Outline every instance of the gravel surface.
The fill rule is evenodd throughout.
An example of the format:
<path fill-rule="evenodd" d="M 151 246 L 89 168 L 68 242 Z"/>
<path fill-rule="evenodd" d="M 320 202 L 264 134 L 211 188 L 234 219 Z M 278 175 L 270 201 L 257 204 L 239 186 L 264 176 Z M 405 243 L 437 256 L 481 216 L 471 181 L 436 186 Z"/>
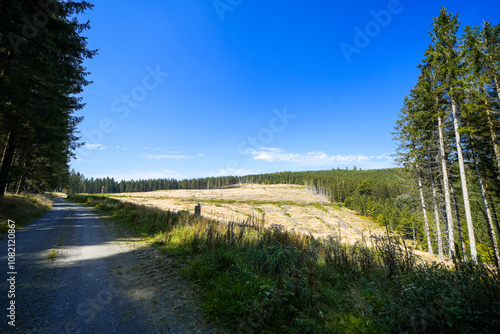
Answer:
<path fill-rule="evenodd" d="M 31 333 L 214 333 L 218 332 L 203 319 L 193 287 L 180 276 L 176 258 L 160 252 L 140 239 L 132 237 L 110 220 L 101 218 L 94 210 L 78 206 L 59 198 L 54 200 L 54 207 L 46 214 L 30 224 L 16 230 L 16 284 L 15 299 L 7 297 L 9 291 L 7 257 L 7 238 L 0 241 L 0 264 L 2 280 L 0 294 L 0 307 L 3 311 L 0 332 Z M 9 326 L 7 317 L 10 300 L 15 300 L 15 327 Z"/>

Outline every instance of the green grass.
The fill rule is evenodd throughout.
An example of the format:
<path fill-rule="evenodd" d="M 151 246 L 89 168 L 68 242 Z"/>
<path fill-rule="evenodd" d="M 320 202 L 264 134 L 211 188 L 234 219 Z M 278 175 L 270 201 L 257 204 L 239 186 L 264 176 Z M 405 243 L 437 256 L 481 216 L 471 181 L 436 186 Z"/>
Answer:
<path fill-rule="evenodd" d="M 16 227 L 20 227 L 39 217 L 49 210 L 52 205 L 51 201 L 38 195 L 22 194 L 24 195 L 7 195 L 3 198 L 0 198 L 0 238 L 6 234 L 8 230 L 8 219 L 15 221 Z"/>
<path fill-rule="evenodd" d="M 320 203 L 311 203 L 311 206 L 313 206 L 320 210 L 325 211 L 323 212 L 329 213 L 328 208 L 327 210 L 324 206 L 324 204 Z"/>
<path fill-rule="evenodd" d="M 48 257 L 49 261 L 53 261 L 59 252 L 59 250 L 54 250 L 50 251 L 47 257 Z"/>
<path fill-rule="evenodd" d="M 254 210 L 261 214 L 261 215 L 265 213 L 266 212 L 262 209 L 258 207 L 254 207 Z"/>
<path fill-rule="evenodd" d="M 183 265 L 182 273 L 199 286 L 202 296 L 204 313 L 211 319 L 232 332 L 277 333 L 440 333 L 446 332 L 475 333 L 495 333 L 500 325 L 500 290 L 499 273 L 484 264 L 456 263 L 452 269 L 435 263 L 422 263 L 409 251 L 399 246 L 397 242 L 389 238 L 374 238 L 375 248 L 368 248 L 360 244 L 349 246 L 338 243 L 336 239 L 318 240 L 308 235 L 288 233 L 275 224 L 271 229 L 265 229 L 256 221 L 252 226 L 224 225 L 202 217 L 171 212 L 94 196 L 71 196 L 73 201 L 93 206 L 109 214 L 122 223 L 148 238 L 165 253 L 175 254 Z"/>

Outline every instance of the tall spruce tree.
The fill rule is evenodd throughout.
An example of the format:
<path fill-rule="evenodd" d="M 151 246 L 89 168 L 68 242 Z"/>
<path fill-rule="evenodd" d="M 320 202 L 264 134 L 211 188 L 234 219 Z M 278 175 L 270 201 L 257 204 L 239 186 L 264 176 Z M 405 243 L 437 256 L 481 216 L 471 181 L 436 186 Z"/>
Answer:
<path fill-rule="evenodd" d="M 76 97 L 89 82 L 85 78 L 88 74 L 83 64 L 84 59 L 92 58 L 97 52 L 88 49 L 86 38 L 80 34 L 90 27 L 88 22 L 80 23 L 76 16 L 93 6 L 86 2 L 70 2 L 50 0 L 36 2 L 24 0 L 17 1 L 3 0 L 0 5 L 0 131 L 6 134 L 2 140 L 3 148 L 0 170 L 0 197 L 4 196 L 7 185 L 17 179 L 18 187 L 30 179 L 37 189 L 52 187 L 68 173 L 68 163 L 74 149 L 79 145 L 75 127 L 82 119 L 72 114 L 83 107 L 81 99 Z"/>
<path fill-rule="evenodd" d="M 438 78 L 439 84 L 437 88 L 451 107 L 451 114 L 453 122 L 454 132 L 456 144 L 456 152 L 458 160 L 466 220 L 469 234 L 469 240 L 471 247 L 471 257 L 473 261 L 477 262 L 477 253 L 475 245 L 474 229 L 472 219 L 466 175 L 464 158 L 463 154 L 459 122 L 460 112 L 460 102 L 462 98 L 463 90 L 462 78 L 463 74 L 463 63 L 458 48 L 458 39 L 457 34 L 459 27 L 458 14 L 454 16 L 442 8 L 438 17 L 434 19 L 433 28 L 431 35 L 434 46 L 434 56 L 431 65 L 435 68 Z M 452 219 L 448 218 L 448 226 L 449 254 L 451 258 L 455 256 L 454 230 Z M 449 194 L 445 201 L 450 202 Z M 447 211 L 447 215 L 451 215 L 451 210 Z M 447 205 L 451 206 L 451 202 Z"/>

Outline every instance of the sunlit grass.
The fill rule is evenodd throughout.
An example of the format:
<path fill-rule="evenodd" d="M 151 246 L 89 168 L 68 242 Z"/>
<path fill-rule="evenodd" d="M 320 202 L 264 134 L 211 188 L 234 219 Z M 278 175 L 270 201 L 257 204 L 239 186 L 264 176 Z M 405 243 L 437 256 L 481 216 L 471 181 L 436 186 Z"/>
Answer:
<path fill-rule="evenodd" d="M 37 218 L 46 212 L 51 208 L 53 203 L 48 197 L 37 194 L 33 194 L 11 195 L 7 194 L 4 198 L 0 198 L 0 237 L 6 233 L 9 229 L 8 224 L 8 219 L 15 221 L 16 227 L 20 227 Z"/>

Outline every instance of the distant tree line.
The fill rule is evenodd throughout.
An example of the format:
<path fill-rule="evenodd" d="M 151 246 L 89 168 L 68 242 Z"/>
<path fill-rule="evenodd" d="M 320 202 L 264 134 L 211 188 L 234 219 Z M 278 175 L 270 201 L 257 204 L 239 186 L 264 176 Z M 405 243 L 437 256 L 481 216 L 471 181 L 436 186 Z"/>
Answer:
<path fill-rule="evenodd" d="M 78 172 L 71 171 L 69 179 L 63 190 L 69 193 L 107 193 L 140 192 L 180 189 L 218 189 L 232 187 L 243 183 L 260 184 L 292 184 L 305 185 L 315 193 L 324 195 L 334 201 L 343 203 L 349 197 L 353 196 L 364 181 L 365 189 L 360 194 L 379 199 L 392 198 L 400 194 L 402 189 L 398 183 L 403 180 L 398 169 L 364 170 L 342 170 L 338 169 L 325 171 L 286 172 L 241 176 L 212 177 L 180 180 L 172 179 L 157 179 L 122 181 L 117 181 L 112 178 L 95 178 L 88 179 Z"/>
<path fill-rule="evenodd" d="M 96 194 L 134 192 L 144 192 L 162 190 L 189 189 L 219 189 L 234 186 L 240 183 L 240 178 L 235 176 L 178 180 L 174 179 L 152 179 L 142 180 L 144 179 L 125 181 L 117 181 L 113 178 L 93 178 L 87 179 L 81 174 L 72 170 L 70 174 L 68 182 L 61 186 L 60 190 L 70 193 L 81 193 Z"/>
<path fill-rule="evenodd" d="M 400 164 L 413 175 L 421 213 L 426 246 L 430 254 L 436 253 L 440 259 L 457 257 L 477 261 L 480 255 L 488 254 L 499 267 L 498 240 L 500 229 L 496 213 L 500 192 L 499 104 L 500 82 L 500 28 L 485 21 L 481 27 L 466 26 L 464 31 L 460 31 L 458 15 L 453 15 L 442 8 L 439 16 L 434 19 L 430 44 L 419 67 L 421 71 L 414 88 L 405 99 L 395 130 L 394 136 L 398 143 L 397 159 Z"/>

